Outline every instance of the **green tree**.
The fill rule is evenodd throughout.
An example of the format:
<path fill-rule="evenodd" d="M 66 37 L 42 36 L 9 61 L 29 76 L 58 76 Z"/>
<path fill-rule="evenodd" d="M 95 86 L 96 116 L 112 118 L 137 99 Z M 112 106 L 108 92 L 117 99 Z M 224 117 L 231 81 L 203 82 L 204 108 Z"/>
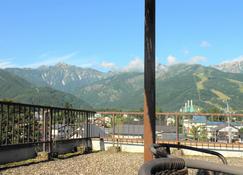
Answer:
<path fill-rule="evenodd" d="M 190 134 L 192 135 L 193 139 L 194 140 L 198 140 L 199 130 L 200 130 L 200 126 L 194 126 L 194 124 L 190 130 Z"/>
<path fill-rule="evenodd" d="M 202 141 L 207 141 L 208 137 L 207 139 L 207 131 L 205 127 L 203 126 L 201 126 L 200 129 L 199 140 Z"/>

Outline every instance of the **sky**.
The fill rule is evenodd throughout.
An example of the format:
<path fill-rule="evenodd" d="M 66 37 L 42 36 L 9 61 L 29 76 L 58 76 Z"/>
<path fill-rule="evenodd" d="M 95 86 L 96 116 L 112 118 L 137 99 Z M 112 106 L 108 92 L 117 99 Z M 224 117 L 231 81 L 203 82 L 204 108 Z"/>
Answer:
<path fill-rule="evenodd" d="M 83 67 L 89 67 L 105 71 L 118 69 L 127 70 L 142 69 L 143 65 L 144 51 L 144 0 L 29 0 L 0 0 L 0 68 L 11 67 L 30 67 L 34 68 L 43 65 L 53 65 L 60 62 L 71 64 Z M 237 0 L 156 0 L 156 63 L 171 65 L 177 63 L 199 63 L 205 65 L 212 65 L 224 62 L 243 58 L 243 0 Z"/>

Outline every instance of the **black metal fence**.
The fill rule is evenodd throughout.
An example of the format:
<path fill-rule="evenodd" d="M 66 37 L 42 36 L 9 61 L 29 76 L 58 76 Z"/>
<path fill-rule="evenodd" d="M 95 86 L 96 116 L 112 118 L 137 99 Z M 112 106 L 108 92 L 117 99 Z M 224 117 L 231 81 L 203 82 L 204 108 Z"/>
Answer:
<path fill-rule="evenodd" d="M 95 133 L 93 133 L 94 127 L 92 123 L 95 112 L 93 111 L 74 109 L 61 108 L 44 106 L 24 104 L 19 103 L 5 102 L 0 102 L 0 147 L 5 146 L 20 144 L 43 143 L 50 143 L 54 141 L 68 140 L 73 139 L 85 138 L 96 137 Z"/>

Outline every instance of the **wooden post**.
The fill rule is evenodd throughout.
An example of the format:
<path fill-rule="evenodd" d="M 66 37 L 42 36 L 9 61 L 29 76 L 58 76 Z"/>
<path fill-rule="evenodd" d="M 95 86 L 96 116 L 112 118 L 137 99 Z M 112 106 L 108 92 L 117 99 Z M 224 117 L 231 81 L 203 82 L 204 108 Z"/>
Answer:
<path fill-rule="evenodd" d="M 153 156 L 150 150 L 150 148 L 151 144 L 155 143 L 155 0 L 145 0 L 145 43 L 144 48 L 145 46 L 144 59 L 144 160 L 145 162 L 153 159 Z"/>

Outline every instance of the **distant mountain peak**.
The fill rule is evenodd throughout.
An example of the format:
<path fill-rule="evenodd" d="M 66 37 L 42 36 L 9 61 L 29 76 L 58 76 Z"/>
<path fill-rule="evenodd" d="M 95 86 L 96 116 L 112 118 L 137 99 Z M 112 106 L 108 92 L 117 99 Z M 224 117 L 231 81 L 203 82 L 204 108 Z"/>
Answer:
<path fill-rule="evenodd" d="M 53 66 L 58 67 L 65 68 L 70 66 L 72 66 L 68 64 L 63 62 L 60 62 L 55 65 Z"/>
<path fill-rule="evenodd" d="M 233 60 L 227 61 L 225 61 L 220 64 L 213 66 L 216 68 L 220 70 L 225 72 L 236 73 L 243 73 L 243 56 L 241 56 L 238 58 Z"/>

